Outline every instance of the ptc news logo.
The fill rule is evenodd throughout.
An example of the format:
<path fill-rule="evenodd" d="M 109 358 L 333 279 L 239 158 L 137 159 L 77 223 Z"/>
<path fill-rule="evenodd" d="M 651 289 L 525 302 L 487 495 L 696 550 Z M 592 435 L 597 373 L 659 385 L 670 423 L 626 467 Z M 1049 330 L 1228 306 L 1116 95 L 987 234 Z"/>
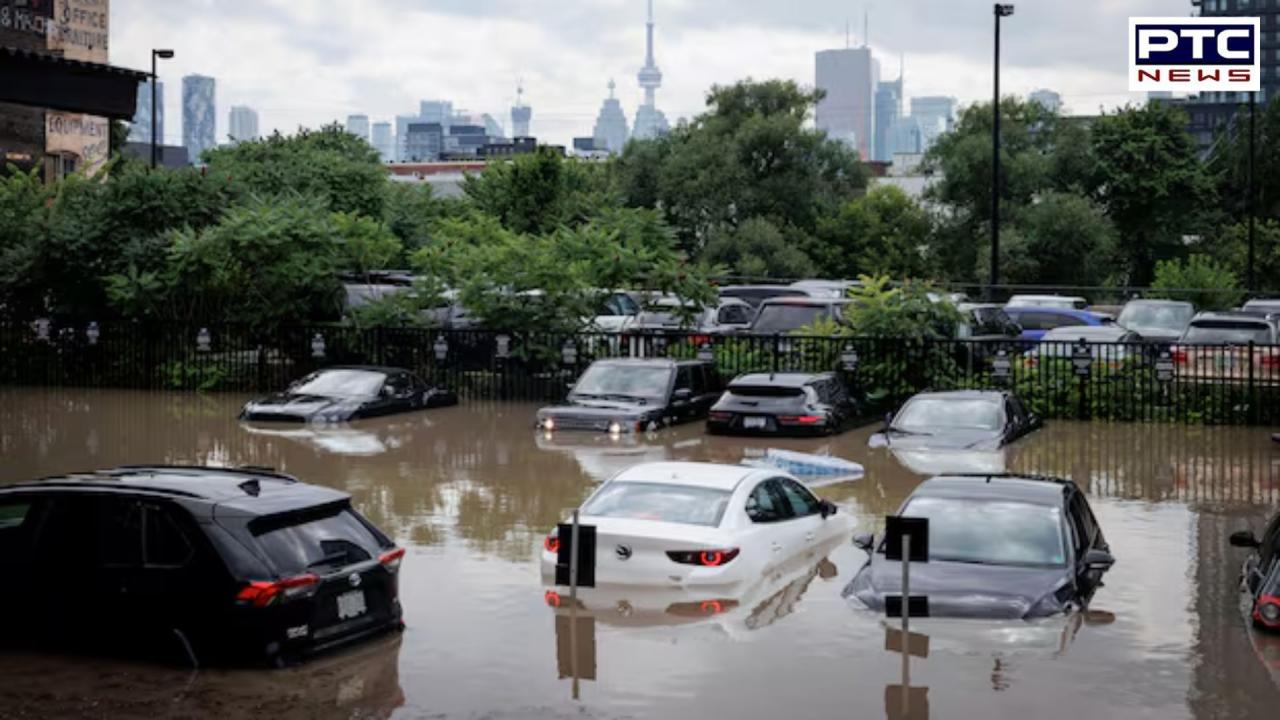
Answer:
<path fill-rule="evenodd" d="M 1144 17 L 1129 19 L 1129 91 L 1172 91 L 1191 92 L 1214 91 L 1258 91 L 1260 87 L 1260 23 L 1258 18 L 1177 18 Z"/>

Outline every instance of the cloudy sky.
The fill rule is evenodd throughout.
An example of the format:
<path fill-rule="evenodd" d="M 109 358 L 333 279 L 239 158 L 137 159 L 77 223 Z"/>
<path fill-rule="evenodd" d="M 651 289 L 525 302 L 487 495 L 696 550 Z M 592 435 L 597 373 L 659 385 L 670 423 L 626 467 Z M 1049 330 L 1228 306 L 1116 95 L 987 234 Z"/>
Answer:
<path fill-rule="evenodd" d="M 358 112 L 382 121 L 415 111 L 420 99 L 450 99 L 457 108 L 493 113 L 507 127 L 517 84 L 522 79 L 533 111 L 533 134 L 550 141 L 566 142 L 575 135 L 589 135 L 610 78 L 616 79 L 627 116 L 632 119 L 641 94 L 635 78 L 644 56 L 644 0 L 111 0 L 111 61 L 139 69 L 148 67 L 150 47 L 172 47 L 178 57 L 161 65 L 169 111 L 165 140 L 180 145 L 180 77 L 193 72 L 218 78 L 219 138 L 227 135 L 227 112 L 234 103 L 258 109 L 264 131 L 313 126 Z M 869 18 L 869 40 L 888 76 L 896 76 L 900 58 L 905 58 L 907 95 L 952 95 L 966 102 L 990 97 L 992 2 L 988 0 L 656 0 L 657 60 L 666 77 L 658 103 L 672 121 L 698 113 L 708 87 L 745 78 L 791 78 L 812 85 L 814 51 L 844 46 L 847 23 L 856 45 L 865 42 L 864 17 Z M 1010 94 L 1047 86 L 1062 93 L 1069 113 L 1090 113 L 1138 99 L 1126 93 L 1126 21 L 1130 15 L 1189 16 L 1191 0 L 1022 0 L 1004 26 L 1003 85 Z"/>

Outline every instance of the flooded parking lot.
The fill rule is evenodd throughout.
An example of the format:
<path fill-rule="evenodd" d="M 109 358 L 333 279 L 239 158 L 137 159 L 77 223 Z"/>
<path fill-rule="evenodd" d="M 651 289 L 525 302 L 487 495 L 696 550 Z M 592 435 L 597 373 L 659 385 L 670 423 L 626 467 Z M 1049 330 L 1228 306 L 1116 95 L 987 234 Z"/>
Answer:
<path fill-rule="evenodd" d="M 1235 587 L 1242 555 L 1227 546 L 1227 534 L 1248 527 L 1257 532 L 1280 500 L 1280 456 L 1263 429 L 1053 423 L 1001 454 L 937 456 L 867 450 L 868 428 L 832 439 L 769 441 L 704 436 L 700 425 L 684 426 L 634 441 L 597 436 L 542 436 L 532 430 L 533 405 L 471 405 L 331 428 L 241 426 L 234 418 L 245 397 L 100 391 L 1 390 L 0 395 L 0 483 L 134 462 L 272 466 L 308 481 L 349 491 L 362 512 L 410 550 L 402 572 L 405 633 L 284 671 L 190 671 L 91 658 L 0 654 L 0 718 L 86 717 L 525 718 L 891 718 L 902 681 L 900 655 L 887 652 L 883 619 L 852 608 L 840 594 L 866 557 L 845 539 L 789 565 L 732 598 L 599 590 L 590 611 L 551 606 L 536 561 L 544 534 L 603 479 L 635 463 L 667 459 L 729 462 L 756 459 L 769 447 L 837 456 L 866 465 L 866 477 L 816 490 L 873 531 L 929 473 L 944 469 L 1002 470 L 1070 476 L 1086 490 L 1118 560 L 1087 614 L 1035 623 L 915 620 L 912 629 L 929 635 L 928 655 L 911 663 L 912 718 L 1273 718 L 1280 698 L 1280 639 L 1254 635 L 1243 619 Z"/>

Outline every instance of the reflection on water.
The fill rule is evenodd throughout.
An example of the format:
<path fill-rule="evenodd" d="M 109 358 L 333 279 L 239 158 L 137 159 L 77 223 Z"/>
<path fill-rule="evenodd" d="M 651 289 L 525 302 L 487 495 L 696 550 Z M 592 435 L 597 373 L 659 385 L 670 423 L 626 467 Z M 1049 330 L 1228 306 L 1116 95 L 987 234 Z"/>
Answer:
<path fill-rule="evenodd" d="M 351 493 L 360 509 L 409 548 L 401 584 L 408 628 L 401 639 L 283 672 L 202 672 L 196 675 L 98 660 L 0 655 L 0 716 L 94 716 L 475 717 L 516 718 L 639 717 L 877 717 L 887 710 L 888 686 L 904 686 L 898 656 L 884 652 L 884 621 L 850 609 L 839 593 L 866 558 L 846 542 L 733 598 L 609 596 L 607 587 L 583 595 L 581 608 L 549 608 L 536 563 L 542 535 L 601 481 L 633 463 L 660 460 L 735 462 L 762 457 L 766 447 L 836 457 L 863 465 L 865 477 L 818 490 L 856 519 L 859 531 L 876 531 L 926 475 L 965 462 L 997 462 L 996 458 L 907 458 L 865 447 L 873 427 L 832 438 L 756 441 L 704 435 L 696 424 L 626 440 L 559 434 L 549 439 L 532 431 L 533 405 L 469 405 L 325 429 L 242 426 L 235 418 L 244 397 L 93 391 L 0 390 L 0 482 L 127 463 L 201 463 L 269 466 Z M 1258 532 L 1280 498 L 1280 452 L 1263 429 L 1054 423 L 1004 450 L 998 461 L 1010 471 L 1070 476 L 1085 489 L 1119 561 L 1095 599 L 1095 613 L 1038 625 L 970 628 L 949 622 L 912 628 L 930 635 L 930 657 L 913 660 L 909 688 L 926 688 L 930 717 L 1258 718 L 1271 716 L 1280 698 L 1276 676 L 1277 641 L 1250 631 L 1240 612 L 1237 585 L 1241 555 L 1225 543 L 1229 532 L 1249 527 Z M 591 622 L 574 628 L 581 685 L 577 702 L 568 690 L 561 661 L 576 656 L 561 638 L 572 626 L 557 620 L 574 612 Z"/>

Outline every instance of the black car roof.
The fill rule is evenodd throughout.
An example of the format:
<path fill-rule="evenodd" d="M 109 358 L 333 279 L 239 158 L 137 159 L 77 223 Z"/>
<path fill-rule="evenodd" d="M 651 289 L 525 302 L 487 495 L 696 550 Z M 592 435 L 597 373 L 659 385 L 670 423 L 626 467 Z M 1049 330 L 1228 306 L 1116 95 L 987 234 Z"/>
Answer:
<path fill-rule="evenodd" d="M 673 368 L 682 365 L 710 365 L 708 361 L 690 360 L 678 360 L 667 358 L 604 358 L 596 361 L 592 364 L 611 364 L 643 367 L 647 366 Z"/>
<path fill-rule="evenodd" d="M 833 373 L 757 373 L 743 375 L 736 378 L 730 383 L 729 388 L 748 386 L 801 387 L 833 376 Z"/>
<path fill-rule="evenodd" d="M 265 514 L 278 510 L 282 504 L 296 508 L 304 498 L 307 504 L 314 505 L 349 499 L 348 495 L 331 489 L 301 483 L 294 477 L 266 468 L 247 467 L 235 468 L 154 465 L 150 466 L 125 466 L 113 469 L 74 473 L 0 487 L 0 494 L 15 492 L 44 491 L 74 492 L 78 491 L 143 493 L 228 504 L 243 510 Z"/>
<path fill-rule="evenodd" d="M 1064 495 L 1075 484 L 1069 480 L 1044 476 L 1001 474 L 954 474 L 934 477 L 918 486 L 910 497 L 939 497 L 1014 501 L 1042 505 L 1061 505 Z"/>

